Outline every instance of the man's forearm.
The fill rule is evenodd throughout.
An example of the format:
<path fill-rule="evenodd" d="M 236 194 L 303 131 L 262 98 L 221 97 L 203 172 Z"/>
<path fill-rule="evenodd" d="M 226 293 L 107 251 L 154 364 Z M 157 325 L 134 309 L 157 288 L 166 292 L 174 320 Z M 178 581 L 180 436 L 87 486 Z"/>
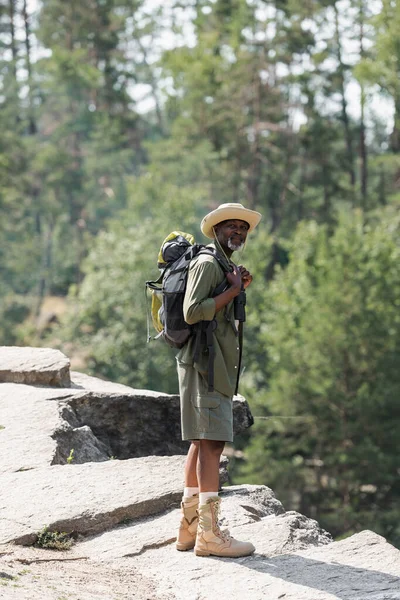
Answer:
<path fill-rule="evenodd" d="M 217 312 L 223 308 L 237 296 L 238 296 L 241 290 L 241 286 L 232 286 L 214 298 L 215 306 Z"/>

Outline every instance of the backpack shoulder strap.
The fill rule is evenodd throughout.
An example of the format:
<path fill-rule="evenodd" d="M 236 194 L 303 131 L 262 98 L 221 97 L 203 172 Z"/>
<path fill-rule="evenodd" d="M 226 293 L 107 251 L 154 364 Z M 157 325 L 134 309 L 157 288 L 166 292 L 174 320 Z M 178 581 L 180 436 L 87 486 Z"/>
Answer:
<path fill-rule="evenodd" d="M 195 349 L 194 356 L 194 360 L 197 360 L 200 352 L 201 342 L 204 337 L 208 352 L 208 392 L 211 393 L 214 391 L 214 366 L 215 352 L 213 334 L 217 325 L 215 318 L 211 321 L 202 321 L 196 331 Z M 209 247 L 205 246 L 195 255 L 197 256 L 202 254 L 212 256 L 218 263 L 225 274 L 230 270 L 225 261 L 223 261 L 216 251 Z M 228 282 L 224 279 L 213 292 L 212 297 L 214 297 L 225 291 Z"/>
<path fill-rule="evenodd" d="M 209 247 L 205 246 L 197 253 L 197 257 L 199 255 L 205 255 L 212 256 L 218 263 L 221 267 L 224 272 L 225 273 L 230 272 L 228 271 L 232 270 L 231 265 L 227 266 L 226 262 L 222 259 L 216 251 Z"/>
<path fill-rule="evenodd" d="M 213 257 L 218 263 L 222 269 L 225 274 L 231 270 L 231 267 L 227 268 L 227 264 L 212 248 L 208 247 L 204 247 L 198 254 L 205 254 Z M 227 284 L 226 280 L 223 280 L 216 288 L 213 292 L 212 298 L 213 297 L 217 296 L 226 290 Z"/>

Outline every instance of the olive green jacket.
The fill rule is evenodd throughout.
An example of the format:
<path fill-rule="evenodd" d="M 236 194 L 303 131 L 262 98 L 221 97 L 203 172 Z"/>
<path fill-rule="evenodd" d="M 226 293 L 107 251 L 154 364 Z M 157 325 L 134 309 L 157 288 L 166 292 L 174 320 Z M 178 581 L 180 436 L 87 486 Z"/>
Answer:
<path fill-rule="evenodd" d="M 239 357 L 239 345 L 238 334 L 234 319 L 233 300 L 222 310 L 215 312 L 215 303 L 212 297 L 214 291 L 225 279 L 225 274 L 221 266 L 212 256 L 199 254 L 192 262 L 189 269 L 187 285 L 184 302 L 184 318 L 188 324 L 194 324 L 202 320 L 211 321 L 215 316 L 217 327 L 213 334 L 214 338 L 215 357 L 214 368 L 214 386 L 215 390 L 227 396 L 233 396 L 235 390 Z M 208 356 L 206 348 L 202 349 L 198 361 L 194 363 L 194 348 L 195 336 L 191 336 L 187 344 L 179 351 L 177 358 L 179 362 L 193 365 L 196 370 L 200 372 L 206 381 L 208 373 Z M 226 258 L 220 254 L 222 260 L 228 265 Z M 214 244 L 208 245 L 216 249 Z"/>

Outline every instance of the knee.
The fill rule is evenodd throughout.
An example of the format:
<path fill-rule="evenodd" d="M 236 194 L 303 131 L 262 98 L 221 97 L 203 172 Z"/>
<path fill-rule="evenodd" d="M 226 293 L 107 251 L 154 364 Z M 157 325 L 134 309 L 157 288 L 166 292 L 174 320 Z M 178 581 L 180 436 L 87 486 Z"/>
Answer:
<path fill-rule="evenodd" d="M 199 445 L 200 453 L 204 453 L 215 456 L 220 456 L 224 448 L 225 442 L 221 441 L 211 440 L 200 440 Z"/>

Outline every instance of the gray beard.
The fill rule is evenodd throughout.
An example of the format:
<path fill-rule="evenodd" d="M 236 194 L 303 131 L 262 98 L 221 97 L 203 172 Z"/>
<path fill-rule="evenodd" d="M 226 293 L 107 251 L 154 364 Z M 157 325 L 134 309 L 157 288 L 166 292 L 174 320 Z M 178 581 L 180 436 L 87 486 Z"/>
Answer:
<path fill-rule="evenodd" d="M 227 243 L 228 248 L 232 251 L 239 251 L 243 248 L 244 244 L 243 242 L 239 244 L 235 244 L 229 239 Z"/>

